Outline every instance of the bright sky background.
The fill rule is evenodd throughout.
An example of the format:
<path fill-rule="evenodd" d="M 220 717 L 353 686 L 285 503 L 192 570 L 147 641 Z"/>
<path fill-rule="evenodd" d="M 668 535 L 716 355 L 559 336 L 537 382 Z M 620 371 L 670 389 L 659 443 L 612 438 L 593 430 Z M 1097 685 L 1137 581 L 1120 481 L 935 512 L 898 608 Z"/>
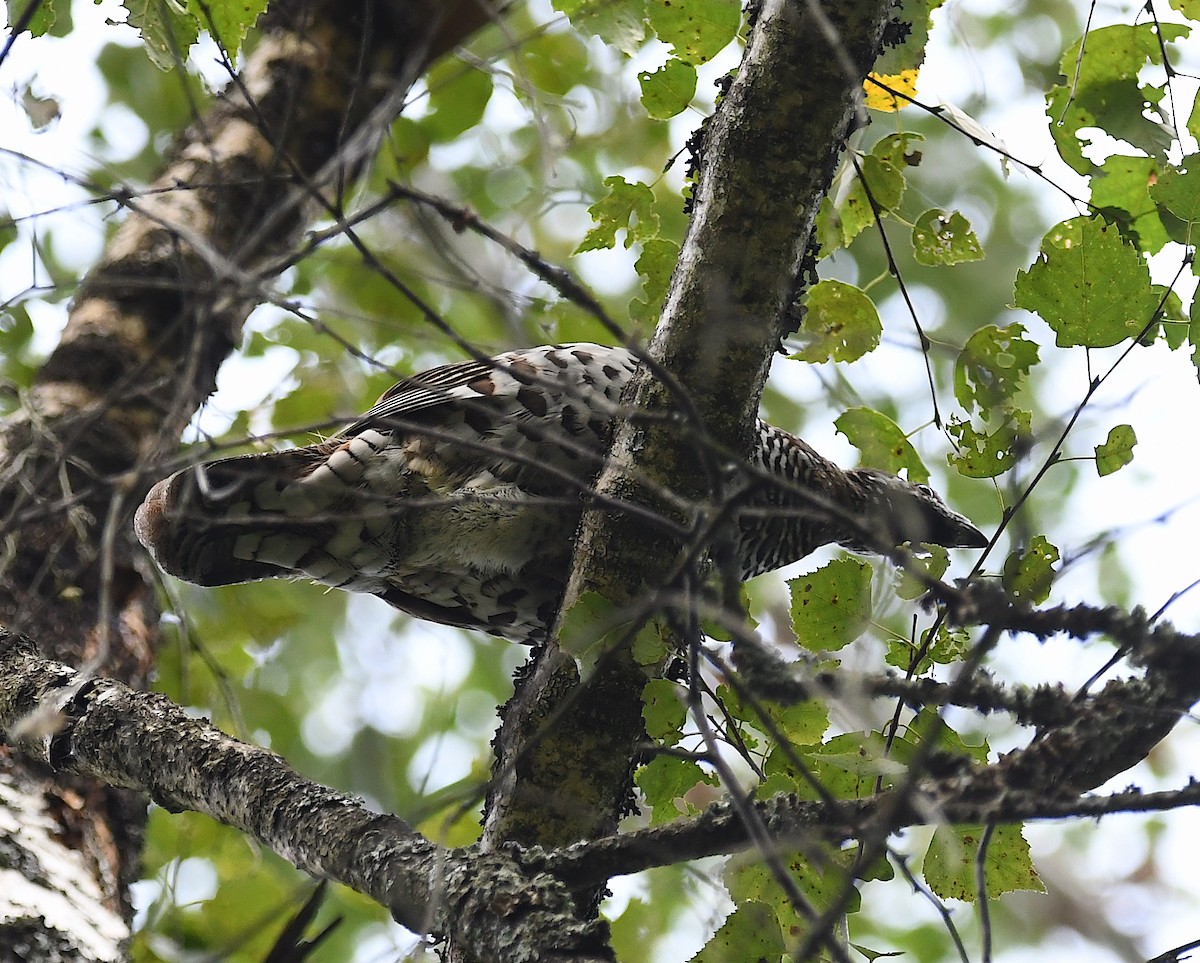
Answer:
<path fill-rule="evenodd" d="M 1200 575 L 1200 389 L 1186 348 L 1172 353 L 1160 344 L 1133 353 L 1093 402 L 1098 409 L 1112 408 L 1072 435 L 1068 453 L 1088 454 L 1114 423 L 1130 422 L 1139 438 L 1133 465 L 1103 480 L 1085 471 L 1065 513 L 1047 535 L 1067 554 L 1106 529 L 1122 528 L 1118 545 L 1134 576 L 1133 599 L 1153 612 Z M 0 71 L 0 200 L 17 217 L 64 208 L 33 223 L 43 227 L 53 219 L 67 219 L 74 231 L 59 232 L 60 256 L 82 274 L 101 252 L 101 211 L 80 205 L 89 195 L 54 173 L 81 170 L 92 153 L 114 161 L 133 155 L 145 141 L 146 127 L 123 107 L 112 107 L 102 116 L 103 145 L 86 138 L 105 102 L 103 83 L 93 61 L 103 44 L 133 33 L 105 25 L 108 18 L 123 19 L 123 11 L 111 0 L 74 4 L 75 29 L 68 38 L 18 41 Z M 1163 817 L 1166 828 L 1154 844 L 1159 864 L 1179 895 L 1145 902 L 1145 892 L 1131 887 L 1106 892 L 1106 881 L 1126 877 L 1147 857 L 1143 817 L 1106 818 L 1083 856 L 1066 857 L 1097 887 L 1097 910 L 1140 942 L 1147 957 L 1200 937 L 1195 868 L 1200 862 L 1200 815 L 1184 811 Z M 949 46 L 964 13 L 1001 10 L 1003 0 L 950 0 L 940 13 L 919 89 L 924 102 L 964 103 L 971 93 L 983 93 L 989 106 L 974 118 L 1011 150 L 1078 194 L 1085 192 L 1080 181 L 1058 161 L 1045 126 L 1042 104 L 1020 93 L 1020 79 L 1001 46 Z M 347 655 L 346 680 L 315 709 L 305 733 L 313 747 L 336 752 L 352 732 L 338 730 L 348 707 L 384 731 L 406 732 L 415 718 L 394 695 L 402 685 L 435 691 L 465 676 L 471 655 L 465 643 L 435 627 L 418 625 L 369 654 Z M 998 676 L 1079 685 L 1106 658 L 1106 648 L 1065 643 L 1042 645 L 1025 638 L 1003 641 L 994 666 Z M 256 363 L 234 360 L 225 366 L 205 427 L 218 430 L 223 415 L 258 402 L 264 390 L 289 372 L 293 359 L 285 348 Z M 1180 785 L 1198 768 L 1200 737 L 1186 721 L 1159 753 L 1157 776 L 1144 764 L 1114 780 L 1115 788 L 1134 782 L 1150 790 Z M 1067 415 L 1085 390 L 1088 376 L 1083 351 L 1042 351 L 1056 366 L 1042 393 L 1047 408 Z M 415 763 L 446 783 L 463 776 L 476 747 L 450 741 Z M 14 246 L 0 256 L 0 300 L 45 280 L 34 274 L 27 251 Z M 62 115 L 46 129 L 34 133 L 20 104 L 20 90 L 32 79 L 35 94 L 56 99 Z M 1122 959 L 1066 942 L 1032 951 L 999 949 L 997 959 L 1010 963 L 1060 958 L 1086 951 L 1094 963 Z M 1097 597 L 1095 564 L 1082 564 L 1059 580 L 1053 601 L 1078 601 Z M 854 379 L 893 381 L 905 368 L 886 347 L 853 366 Z M 52 346 L 65 319 L 63 307 L 30 305 L 42 347 Z M 808 441 L 847 464 L 857 456 L 831 426 L 809 430 Z M 1168 617 L 1186 631 L 1200 628 L 1199 589 L 1173 604 Z M 1027 832 L 1037 855 L 1048 861 L 1065 832 L 1063 825 L 1037 825 Z M 1133 22 L 1140 3 L 1113 3 L 1097 8 L 1095 25 Z M 1045 226 L 1077 213 L 1059 193 L 1036 185 L 1044 194 Z M 368 637 L 381 615 L 368 600 L 351 608 L 355 636 Z M 1182 251 L 1173 247 L 1154 260 L 1155 279 L 1167 283 L 1176 271 Z M 1057 45 L 1056 29 L 1048 21 L 1030 24 L 1021 42 Z M 813 383 L 785 361 L 776 372 L 802 396 L 812 396 Z M 599 254 L 580 268 L 589 282 L 599 283 L 612 264 Z M 728 58 L 704 68 L 698 90 L 712 91 L 710 80 L 731 66 Z M 1193 41 L 1179 70 L 1200 75 L 1200 44 Z M 922 434 L 927 462 L 942 463 L 939 435 Z M 680 958 L 694 947 L 695 935 L 681 934 L 679 945 L 663 951 L 663 959 Z M 212 51 L 201 45 L 193 59 L 218 83 Z M 1181 76 L 1176 87 L 1185 117 L 1196 84 Z M 911 899 L 884 910 L 907 918 L 928 908 Z M 656 66 L 652 50 L 625 71 L 624 83 L 634 83 L 634 70 Z M 687 113 L 673 123 L 680 144 L 697 119 Z M 443 654 L 439 664 L 412 657 L 435 642 Z M 490 731 L 494 707 L 478 707 L 480 735 Z M 1045 339 L 1047 329 L 1038 318 L 1023 317 L 1033 337 Z M 901 311 L 884 306 L 884 325 L 907 324 Z M 1106 370 L 1111 351 L 1092 354 L 1096 371 Z M 920 371 L 910 396 L 921 399 Z M 625 897 L 637 887 L 630 884 L 614 887 Z M 1164 523 L 1152 520 L 1177 507 Z M 1030 176 L 1013 167 L 1014 180 Z"/>

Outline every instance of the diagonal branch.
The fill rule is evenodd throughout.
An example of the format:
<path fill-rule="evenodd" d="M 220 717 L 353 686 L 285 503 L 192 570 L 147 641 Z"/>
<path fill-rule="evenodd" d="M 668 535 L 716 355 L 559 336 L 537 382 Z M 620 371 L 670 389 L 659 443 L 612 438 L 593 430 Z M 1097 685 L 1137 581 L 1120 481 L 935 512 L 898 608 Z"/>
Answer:
<path fill-rule="evenodd" d="M 785 331 L 785 310 L 794 298 L 819 201 L 830 183 L 838 152 L 855 119 L 862 81 L 875 57 L 892 5 L 884 0 L 855 0 L 827 12 L 836 36 L 837 57 L 808 6 L 779 0 L 758 4 L 743 63 L 705 131 L 692 220 L 649 355 L 684 388 L 704 427 L 718 445 L 735 452 L 749 451 L 750 431 L 770 359 Z M 494 847 L 506 841 L 553 846 L 609 834 L 629 799 L 631 767 L 642 732 L 641 689 L 648 675 L 625 651 L 610 652 L 585 684 L 580 681 L 573 658 L 551 645 L 540 655 L 506 710 L 498 742 L 499 780 L 490 802 L 485 842 Z M 641 419 L 623 421 L 597 488 L 603 495 L 643 502 L 671 514 L 636 479 L 645 477 L 696 505 L 696 517 L 677 520 L 703 530 L 702 506 L 722 504 L 720 464 L 698 462 L 696 450 L 671 423 L 651 424 Z M 657 585 L 681 549 L 681 543 L 627 517 L 593 510 L 585 514 L 564 611 L 586 592 L 595 591 L 624 606 Z M 670 395 L 643 367 L 626 395 L 641 411 L 670 409 Z"/>
<path fill-rule="evenodd" d="M 316 206 L 334 201 L 333 190 L 362 164 L 420 70 L 488 21 L 488 7 L 474 0 L 350 0 L 283 0 L 274 6 L 262 38 L 236 82 L 174 143 L 149 191 L 117 195 L 129 214 L 78 291 L 59 343 L 40 370 L 22 408 L 0 428 L 0 533 L 6 549 L 0 564 L 0 625 L 34 635 L 52 658 L 142 687 L 152 671 L 160 639 L 154 593 L 141 571 L 145 555 L 132 541 L 128 520 L 148 481 L 141 474 L 155 456 L 177 447 L 182 429 L 213 388 L 217 368 L 239 339 L 243 322 L 257 299 L 256 284 L 246 282 L 291 249 Z M 86 780 L 54 776 L 35 761 L 3 751 L 0 770 L 32 798 L 41 797 L 62 838 L 75 840 L 109 908 L 129 919 L 128 884 L 135 878 L 145 806 L 135 795 Z"/>
<path fill-rule="evenodd" d="M 509 856 L 440 848 L 395 816 L 371 811 L 354 798 L 304 779 L 275 754 L 229 737 L 204 720 L 196 719 L 162 695 L 137 692 L 116 681 L 90 679 L 62 664 L 42 659 L 28 638 L 4 632 L 0 640 L 0 730 L 42 763 L 149 794 L 158 804 L 172 811 L 190 810 L 204 813 L 251 835 L 316 878 L 337 880 L 375 899 L 408 928 L 443 939 L 451 932 L 472 962 L 521 958 L 590 963 L 611 960 L 605 924 L 579 921 L 566 887 L 545 872 L 528 873 Z"/>

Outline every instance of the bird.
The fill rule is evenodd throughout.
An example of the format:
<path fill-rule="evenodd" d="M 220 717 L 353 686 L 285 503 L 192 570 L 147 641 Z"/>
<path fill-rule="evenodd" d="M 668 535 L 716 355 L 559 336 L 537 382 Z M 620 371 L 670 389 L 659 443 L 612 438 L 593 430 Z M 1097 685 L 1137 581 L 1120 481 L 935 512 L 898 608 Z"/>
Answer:
<path fill-rule="evenodd" d="M 609 447 L 623 391 L 640 365 L 638 356 L 627 348 L 567 342 L 442 365 L 397 382 L 367 413 L 337 434 L 305 447 L 228 457 L 185 468 L 154 484 L 135 514 L 134 531 L 161 570 L 189 582 L 210 587 L 276 577 L 304 577 L 327 586 L 378 596 L 399 610 L 429 621 L 474 629 L 529 645 L 545 641 L 565 587 L 576 531 Z M 758 419 L 746 470 L 750 480 L 733 537 L 733 562 L 743 580 L 790 563 L 831 542 L 862 553 L 917 542 L 963 548 L 984 547 L 989 539 L 966 517 L 952 510 L 932 488 L 874 468 L 842 469 L 799 438 Z"/>

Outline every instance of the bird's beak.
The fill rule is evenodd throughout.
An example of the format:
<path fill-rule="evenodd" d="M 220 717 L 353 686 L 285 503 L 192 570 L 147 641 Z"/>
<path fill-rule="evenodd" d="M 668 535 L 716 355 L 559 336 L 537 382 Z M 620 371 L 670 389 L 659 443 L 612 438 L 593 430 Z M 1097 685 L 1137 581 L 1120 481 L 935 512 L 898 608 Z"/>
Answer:
<path fill-rule="evenodd" d="M 947 547 L 966 548 L 982 548 L 988 546 L 990 539 L 985 534 L 965 517 L 957 514 L 950 522 L 950 539 L 944 543 Z"/>

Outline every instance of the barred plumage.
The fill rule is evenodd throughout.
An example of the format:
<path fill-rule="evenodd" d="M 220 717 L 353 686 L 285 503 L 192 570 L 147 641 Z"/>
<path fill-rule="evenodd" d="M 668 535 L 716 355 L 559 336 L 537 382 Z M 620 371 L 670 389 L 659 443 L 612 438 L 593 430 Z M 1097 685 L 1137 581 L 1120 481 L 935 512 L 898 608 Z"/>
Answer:
<path fill-rule="evenodd" d="M 470 627 L 525 643 L 542 639 L 563 589 L 583 497 L 602 465 L 622 389 L 637 369 L 637 359 L 624 348 L 572 344 L 544 346 L 436 368 L 394 385 L 367 414 L 334 438 L 303 448 L 223 459 L 180 471 L 155 485 L 134 518 L 137 535 L 164 571 L 202 585 L 219 585 L 277 576 L 306 576 L 321 584 L 378 595 L 397 608 L 432 621 Z M 842 470 L 794 436 L 759 421 L 750 488 L 739 523 L 737 551 L 743 579 L 780 567 L 831 541 L 859 550 L 917 540 L 954 547 L 981 547 L 987 540 L 966 518 L 950 510 L 933 490 L 873 469 Z"/>

